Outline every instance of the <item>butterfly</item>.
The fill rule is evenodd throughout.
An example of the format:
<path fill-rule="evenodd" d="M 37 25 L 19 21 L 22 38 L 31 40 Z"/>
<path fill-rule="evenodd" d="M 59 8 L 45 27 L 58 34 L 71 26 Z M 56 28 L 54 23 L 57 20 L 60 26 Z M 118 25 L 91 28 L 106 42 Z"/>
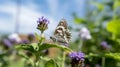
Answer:
<path fill-rule="evenodd" d="M 62 19 L 57 26 L 54 32 L 54 35 L 49 38 L 51 39 L 55 42 L 56 42 L 61 45 L 62 43 L 62 45 L 67 44 L 68 44 L 71 39 L 71 34 L 68 28 L 68 25 L 65 19 Z"/>

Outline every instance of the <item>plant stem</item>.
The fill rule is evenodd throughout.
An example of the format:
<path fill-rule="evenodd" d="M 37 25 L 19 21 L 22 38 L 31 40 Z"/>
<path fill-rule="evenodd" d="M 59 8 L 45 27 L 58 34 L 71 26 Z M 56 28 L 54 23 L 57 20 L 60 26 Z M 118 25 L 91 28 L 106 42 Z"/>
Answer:
<path fill-rule="evenodd" d="M 81 38 L 80 41 L 78 45 L 78 51 L 80 51 L 82 47 L 83 43 L 83 40 Z"/>
<path fill-rule="evenodd" d="M 39 67 L 39 53 L 37 51 L 35 54 L 35 60 L 34 67 Z"/>
<path fill-rule="evenodd" d="M 102 67 L 105 67 L 105 57 L 102 57 Z"/>
<path fill-rule="evenodd" d="M 41 33 L 41 39 L 39 40 L 37 52 L 36 50 L 35 55 L 35 60 L 34 67 L 39 67 L 39 63 L 40 57 L 39 59 L 40 55 L 40 50 L 39 52 L 40 44 L 41 46 L 44 40 L 44 35 L 42 31 Z"/>
<path fill-rule="evenodd" d="M 62 67 L 65 67 L 65 59 L 66 55 L 64 51 L 63 53 L 63 58 L 62 63 Z"/>
<path fill-rule="evenodd" d="M 39 41 L 38 46 L 42 45 L 43 42 L 45 38 L 44 37 L 44 33 L 41 33 L 40 37 L 41 37 Z"/>
<path fill-rule="evenodd" d="M 41 38 L 38 44 L 38 49 L 35 53 L 35 58 L 36 56 L 35 61 L 35 67 L 39 67 L 39 63 L 40 57 L 39 59 L 40 55 L 40 51 L 39 50 L 41 44 L 42 46 L 44 39 L 44 35 L 45 34 L 41 33 Z"/>

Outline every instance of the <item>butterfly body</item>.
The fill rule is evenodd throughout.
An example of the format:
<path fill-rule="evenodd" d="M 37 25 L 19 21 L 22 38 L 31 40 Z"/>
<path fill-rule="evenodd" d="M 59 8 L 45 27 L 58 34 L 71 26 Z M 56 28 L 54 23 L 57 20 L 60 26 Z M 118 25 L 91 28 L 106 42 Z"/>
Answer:
<path fill-rule="evenodd" d="M 54 34 L 55 35 L 50 37 L 53 41 L 58 43 L 61 44 L 68 44 L 69 40 L 70 42 L 71 37 L 71 33 L 69 31 L 68 26 L 65 20 L 66 19 L 62 19 L 59 23 L 55 30 Z"/>

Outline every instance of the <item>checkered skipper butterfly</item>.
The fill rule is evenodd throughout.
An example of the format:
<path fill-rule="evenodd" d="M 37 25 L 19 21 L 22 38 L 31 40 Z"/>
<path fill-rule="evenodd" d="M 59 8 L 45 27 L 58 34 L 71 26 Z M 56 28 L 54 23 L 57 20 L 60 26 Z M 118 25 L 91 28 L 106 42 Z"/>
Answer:
<path fill-rule="evenodd" d="M 50 37 L 53 41 L 59 43 L 57 44 L 63 45 L 68 44 L 68 43 L 71 39 L 71 33 L 69 31 L 67 23 L 65 19 L 62 19 L 59 23 L 55 30 L 54 34 L 55 35 Z"/>

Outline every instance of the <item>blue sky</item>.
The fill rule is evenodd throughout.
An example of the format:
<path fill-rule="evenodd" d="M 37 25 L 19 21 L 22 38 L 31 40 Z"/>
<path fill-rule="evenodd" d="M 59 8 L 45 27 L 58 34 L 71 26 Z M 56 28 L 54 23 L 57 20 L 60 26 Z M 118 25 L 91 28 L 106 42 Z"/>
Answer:
<path fill-rule="evenodd" d="M 52 32 L 56 27 L 59 21 L 63 18 L 65 18 L 68 22 L 69 25 L 72 25 L 73 24 L 73 20 L 72 13 L 75 12 L 77 13 L 79 17 L 84 17 L 85 13 L 84 10 L 85 12 L 85 1 L 88 1 L 86 0 L 21 0 L 20 14 L 20 18 L 19 19 L 20 25 L 19 32 L 22 33 L 31 33 L 38 32 L 38 30 L 36 28 L 37 24 L 36 22 L 39 17 L 44 16 L 46 17 L 50 20 L 49 29 L 45 32 L 49 33 L 47 32 Z M 16 0 L 0 0 L 0 32 L 7 32 L 14 33 L 15 29 L 16 13 L 16 8 L 17 10 L 16 4 Z"/>

